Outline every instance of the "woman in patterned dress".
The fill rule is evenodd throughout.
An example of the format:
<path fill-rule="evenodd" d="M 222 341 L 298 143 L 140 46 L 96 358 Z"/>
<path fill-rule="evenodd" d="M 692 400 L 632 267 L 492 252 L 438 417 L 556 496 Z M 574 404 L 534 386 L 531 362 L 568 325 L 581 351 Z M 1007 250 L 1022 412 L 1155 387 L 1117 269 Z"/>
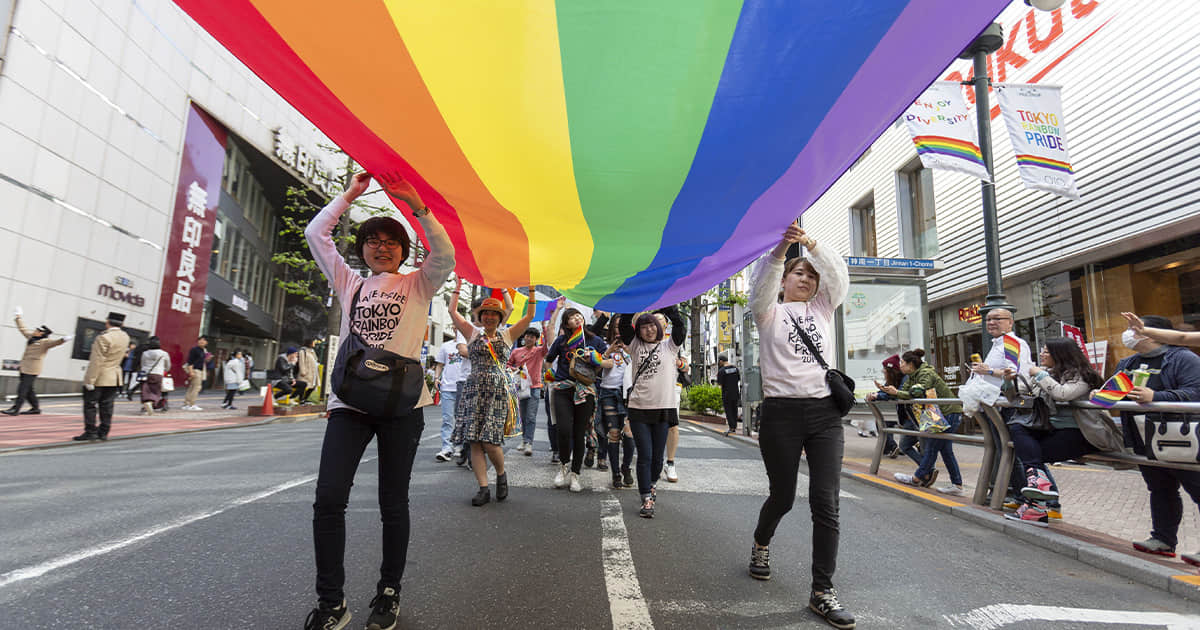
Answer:
<path fill-rule="evenodd" d="M 503 456 L 504 426 L 509 413 L 510 397 L 507 372 L 505 367 L 514 339 L 519 339 L 532 320 L 536 306 L 536 298 L 531 286 L 525 316 L 508 329 L 498 329 L 505 317 L 504 304 L 497 298 L 486 298 L 475 310 L 473 318 L 483 326 L 478 329 L 458 313 L 457 308 L 461 287 L 460 278 L 448 306 L 455 326 L 468 340 L 468 359 L 472 370 L 459 396 L 456 427 L 451 441 L 468 443 L 471 450 L 471 463 L 479 488 L 472 501 L 472 506 L 481 506 L 491 500 L 488 482 L 486 462 L 489 458 L 496 471 L 496 499 L 501 502 L 507 498 L 508 488 Z"/>

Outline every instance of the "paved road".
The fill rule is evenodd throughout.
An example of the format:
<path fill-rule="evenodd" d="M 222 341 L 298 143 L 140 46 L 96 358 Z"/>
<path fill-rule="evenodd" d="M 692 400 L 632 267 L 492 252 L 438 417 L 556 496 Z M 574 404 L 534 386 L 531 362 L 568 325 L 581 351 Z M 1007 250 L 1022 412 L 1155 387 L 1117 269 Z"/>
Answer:
<path fill-rule="evenodd" d="M 511 500 L 472 508 L 473 478 L 465 469 L 434 461 L 436 421 L 430 413 L 412 484 L 413 536 L 402 596 L 404 628 L 534 628 L 827 628 L 807 608 L 809 517 L 802 496 L 772 544 L 773 580 L 759 583 L 746 575 L 750 533 L 767 484 L 755 448 L 697 428 L 685 427 L 679 457 L 680 483 L 662 485 L 656 519 L 638 519 L 636 491 L 608 491 L 606 473 L 584 472 L 589 490 L 578 495 L 550 488 L 552 469 L 543 441 L 533 457 L 510 457 Z M 312 602 L 311 501 L 323 420 L 115 442 L 0 456 L 0 608 L 3 628 L 299 628 Z M 858 482 L 843 480 L 841 559 L 837 580 L 845 602 L 866 628 L 1084 628 L 1105 620 L 1105 627 L 1200 627 L 1200 606 L 1041 550 Z M 348 513 L 347 591 L 355 618 L 350 627 L 361 627 L 377 574 L 379 544 L 374 453 L 368 449 Z"/>

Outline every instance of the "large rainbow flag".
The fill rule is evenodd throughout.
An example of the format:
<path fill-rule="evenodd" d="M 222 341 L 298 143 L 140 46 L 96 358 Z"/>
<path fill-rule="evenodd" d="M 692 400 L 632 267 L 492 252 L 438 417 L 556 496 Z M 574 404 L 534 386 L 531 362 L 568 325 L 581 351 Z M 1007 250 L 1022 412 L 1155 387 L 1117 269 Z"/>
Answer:
<path fill-rule="evenodd" d="M 716 285 L 776 243 L 786 226 L 824 192 L 1006 5 L 1010 0 L 744 0 L 359 0 L 348 4 L 325 0 L 176 0 L 177 4 L 368 171 L 399 173 L 412 181 L 450 234 L 457 250 L 457 272 L 475 284 L 504 287 L 551 284 L 577 302 L 621 313 L 678 303 Z"/>

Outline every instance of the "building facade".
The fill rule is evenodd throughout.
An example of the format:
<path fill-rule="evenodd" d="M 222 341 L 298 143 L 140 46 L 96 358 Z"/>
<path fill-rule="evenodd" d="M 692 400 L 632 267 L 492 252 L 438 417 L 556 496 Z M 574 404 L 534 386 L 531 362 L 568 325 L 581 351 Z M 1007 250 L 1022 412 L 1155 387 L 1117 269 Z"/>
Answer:
<path fill-rule="evenodd" d="M 14 307 L 21 306 L 28 324 L 49 326 L 57 335 L 76 334 L 75 341 L 48 354 L 38 388 L 44 392 L 78 391 L 92 338 L 109 311 L 126 314 L 126 328 L 136 340 L 157 333 L 177 366 L 200 333 L 211 336 L 209 349 L 218 360 L 237 347 L 253 354 L 257 370 L 271 365 L 282 344 L 292 345 L 329 330 L 323 304 L 303 303 L 286 295 L 275 282 L 281 269 L 270 260 L 279 247 L 280 214 L 289 187 L 306 188 L 317 206 L 342 189 L 333 167 L 339 158 L 328 153 L 329 140 L 168 0 L 12 0 L 0 3 L 0 245 L 0 359 L 0 389 L 12 393 L 24 341 L 10 319 Z"/>
<path fill-rule="evenodd" d="M 1015 0 L 997 19 L 1004 29 L 1005 46 L 988 58 L 992 82 L 1056 84 L 1063 87 L 1064 127 L 1081 199 L 1076 201 L 1023 187 L 1012 149 L 993 97 L 992 134 L 1000 248 L 1005 293 L 1016 308 L 1017 332 L 1035 345 L 1062 334 L 1063 325 L 1078 327 L 1089 342 L 1098 342 L 1108 371 L 1128 352 L 1120 343 L 1124 311 L 1168 316 L 1180 327 L 1192 329 L 1200 322 L 1200 180 L 1193 175 L 1200 164 L 1200 110 L 1195 95 L 1179 82 L 1200 75 L 1200 57 L 1190 53 L 1189 37 L 1200 24 L 1200 5 L 1182 0 L 1146 4 L 1127 0 L 1068 0 L 1061 9 L 1045 14 Z M 850 256 L 937 259 L 940 269 L 923 280 L 927 303 L 922 330 L 909 326 L 910 334 L 872 340 L 872 358 L 925 345 L 949 379 L 958 378 L 960 365 L 983 344 L 978 309 L 987 293 L 980 181 L 957 173 L 923 168 L 902 120 L 897 120 L 804 215 L 802 224 L 818 238 Z M 955 61 L 939 79 L 962 80 L 970 77 L 970 61 Z M 973 111 L 975 95 L 963 88 Z"/>

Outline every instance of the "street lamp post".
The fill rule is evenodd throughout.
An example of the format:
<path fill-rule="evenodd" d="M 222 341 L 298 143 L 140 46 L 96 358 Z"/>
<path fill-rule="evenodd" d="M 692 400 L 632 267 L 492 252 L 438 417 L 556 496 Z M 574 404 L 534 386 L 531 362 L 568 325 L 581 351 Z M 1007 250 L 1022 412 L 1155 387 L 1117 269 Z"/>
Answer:
<path fill-rule="evenodd" d="M 1003 33 L 1000 24 L 992 23 L 959 55 L 960 59 L 973 60 L 974 76 L 972 81 L 964 81 L 964 85 L 973 85 L 975 90 L 979 144 L 985 167 L 993 180 L 981 182 L 988 294 L 984 306 L 980 309 L 983 319 L 989 311 L 1002 308 L 1014 312 L 1015 308 L 1008 303 L 1003 290 L 998 238 L 998 226 L 993 168 L 990 122 L 989 86 L 990 78 L 987 71 L 987 56 L 1003 47 Z M 988 347 L 988 335 L 984 324 L 983 331 L 983 349 Z"/>

